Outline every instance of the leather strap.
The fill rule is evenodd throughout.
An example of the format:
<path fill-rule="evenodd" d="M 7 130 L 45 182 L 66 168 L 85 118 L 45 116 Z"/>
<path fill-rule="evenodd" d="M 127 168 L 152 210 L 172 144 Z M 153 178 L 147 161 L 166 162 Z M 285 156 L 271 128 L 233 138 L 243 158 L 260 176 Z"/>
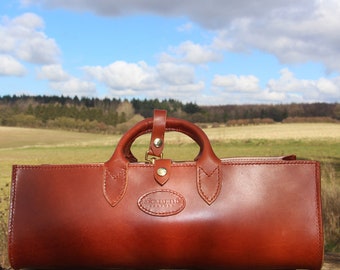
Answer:
<path fill-rule="evenodd" d="M 154 170 L 154 177 L 157 182 L 162 186 L 168 181 L 171 175 L 171 163 L 172 163 L 170 159 L 156 159 L 154 163 L 154 167 L 153 172 Z"/>
<path fill-rule="evenodd" d="M 164 136 L 166 128 L 166 124 L 167 112 L 166 110 L 154 110 L 153 124 L 150 143 L 149 147 L 148 154 L 160 158 L 163 152 L 164 146 Z"/>

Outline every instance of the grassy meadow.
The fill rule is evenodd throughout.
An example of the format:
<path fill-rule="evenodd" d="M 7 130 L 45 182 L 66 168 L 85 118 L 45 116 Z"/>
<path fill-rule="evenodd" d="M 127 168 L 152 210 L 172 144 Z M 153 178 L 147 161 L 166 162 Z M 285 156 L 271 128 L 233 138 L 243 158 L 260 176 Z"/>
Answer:
<path fill-rule="evenodd" d="M 322 165 L 322 179 L 323 213 L 327 251 L 340 252 L 340 124 L 328 123 L 296 123 L 292 124 L 279 124 L 233 127 L 213 127 L 205 129 L 216 153 L 220 158 L 242 156 L 276 156 L 294 154 L 300 159 L 312 159 L 319 160 Z M 22 128 L 0 127 L 0 238 L 0 266 L 7 266 L 7 245 L 6 241 L 9 186 L 11 175 L 11 168 L 13 164 L 61 164 L 103 162 L 110 158 L 121 135 L 107 135 L 71 132 L 56 130 L 30 129 Z M 163 156 L 177 160 L 192 160 L 198 152 L 198 146 L 190 139 L 182 134 L 170 132 L 165 135 L 166 144 Z M 149 140 L 149 135 L 143 135 L 135 141 L 132 150 L 139 160 L 143 161 Z"/>

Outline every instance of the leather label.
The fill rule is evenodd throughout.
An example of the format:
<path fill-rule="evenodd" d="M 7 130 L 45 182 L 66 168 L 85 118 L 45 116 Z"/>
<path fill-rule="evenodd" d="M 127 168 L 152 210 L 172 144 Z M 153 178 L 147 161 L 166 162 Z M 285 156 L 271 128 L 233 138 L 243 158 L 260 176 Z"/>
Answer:
<path fill-rule="evenodd" d="M 138 201 L 138 205 L 141 210 L 146 213 L 150 215 L 163 217 L 168 216 L 175 215 L 181 212 L 185 207 L 185 199 L 182 195 L 177 192 L 167 189 L 163 189 L 161 190 L 157 190 L 149 192 L 140 197 Z"/>

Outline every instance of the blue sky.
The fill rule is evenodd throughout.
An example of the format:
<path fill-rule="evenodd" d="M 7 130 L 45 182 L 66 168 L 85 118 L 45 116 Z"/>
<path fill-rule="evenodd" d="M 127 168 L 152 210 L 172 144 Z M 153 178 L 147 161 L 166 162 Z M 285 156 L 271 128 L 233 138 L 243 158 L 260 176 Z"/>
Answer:
<path fill-rule="evenodd" d="M 55 95 L 121 98 L 154 98 L 165 99 L 169 98 L 206 105 L 258 103 L 327 102 L 340 102 L 340 2 L 336 0 L 268 0 L 248 1 L 212 0 L 208 2 L 199 0 L 174 0 L 170 1 L 148 0 L 100 0 L 92 1 L 62 0 L 1 0 L 0 8 L 0 95 L 25 94 Z"/>

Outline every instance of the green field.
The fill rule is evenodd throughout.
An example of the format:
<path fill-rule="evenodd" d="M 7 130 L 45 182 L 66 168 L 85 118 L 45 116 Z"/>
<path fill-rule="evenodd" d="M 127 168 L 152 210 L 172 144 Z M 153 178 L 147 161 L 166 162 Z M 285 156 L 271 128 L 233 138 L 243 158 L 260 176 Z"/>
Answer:
<path fill-rule="evenodd" d="M 340 158 L 340 124 L 317 123 L 319 124 L 281 124 L 235 127 L 229 127 L 209 128 L 205 130 L 212 143 L 214 150 L 219 157 L 248 156 L 271 156 L 295 154 L 300 158 L 328 161 L 337 165 Z M 41 164 L 54 163 L 58 164 L 69 163 L 103 162 L 111 156 L 121 135 L 106 135 L 72 132 L 57 130 L 50 130 L 4 127 L 0 127 L 0 185 L 10 181 L 11 169 L 12 164 Z M 170 132 L 166 134 L 166 145 L 164 153 L 166 157 L 178 160 L 189 160 L 194 158 L 198 148 L 191 139 L 182 134 Z M 149 135 L 144 135 L 137 139 L 132 149 L 139 158 L 143 160 L 149 139 Z"/>
<path fill-rule="evenodd" d="M 322 179 L 324 218 L 327 250 L 340 252 L 340 124 L 325 123 L 305 124 L 280 124 L 234 127 L 222 127 L 205 129 L 216 153 L 220 158 L 240 156 L 276 156 L 296 154 L 299 159 L 312 159 L 319 160 L 322 165 Z M 2 190 L 1 209 L 5 208 L 9 191 L 9 186 L 11 174 L 11 165 L 16 164 L 61 164 L 103 162 L 110 158 L 121 135 L 106 135 L 70 132 L 55 130 L 48 130 L 4 127 L 0 127 L 0 186 Z M 192 160 L 198 152 L 198 148 L 192 140 L 180 133 L 166 133 L 166 145 L 164 153 L 165 157 L 177 160 Z M 136 140 L 133 146 L 133 152 L 142 162 L 149 140 L 149 135 L 144 135 Z M 5 251 L 5 233 L 0 231 L 1 236 L 0 253 L 0 265 L 4 265 Z M 6 212 L 2 210 L 2 224 L 7 220 Z"/>

